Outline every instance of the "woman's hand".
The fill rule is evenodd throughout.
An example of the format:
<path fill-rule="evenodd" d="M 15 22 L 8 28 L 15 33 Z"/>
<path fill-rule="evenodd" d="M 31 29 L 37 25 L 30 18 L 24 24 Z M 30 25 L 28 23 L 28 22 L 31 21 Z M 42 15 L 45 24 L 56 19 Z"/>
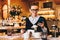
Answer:
<path fill-rule="evenodd" d="M 42 23 L 38 23 L 38 27 L 39 26 L 43 28 L 44 26 L 44 22 L 40 22 Z"/>
<path fill-rule="evenodd" d="M 33 25 L 32 28 L 37 28 L 38 26 L 37 25 Z"/>

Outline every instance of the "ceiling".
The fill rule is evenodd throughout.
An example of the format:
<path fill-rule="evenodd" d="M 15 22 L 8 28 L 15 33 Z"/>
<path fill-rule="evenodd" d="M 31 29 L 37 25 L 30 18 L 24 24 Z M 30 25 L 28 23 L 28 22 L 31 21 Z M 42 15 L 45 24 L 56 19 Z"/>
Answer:
<path fill-rule="evenodd" d="M 47 1 L 45 0 L 20 0 L 26 2 L 27 1 L 31 2 L 36 1 Z M 60 5 L 60 0 L 50 0 L 56 3 L 58 5 Z"/>
<path fill-rule="evenodd" d="M 60 5 L 60 0 L 53 0 L 56 4 Z"/>

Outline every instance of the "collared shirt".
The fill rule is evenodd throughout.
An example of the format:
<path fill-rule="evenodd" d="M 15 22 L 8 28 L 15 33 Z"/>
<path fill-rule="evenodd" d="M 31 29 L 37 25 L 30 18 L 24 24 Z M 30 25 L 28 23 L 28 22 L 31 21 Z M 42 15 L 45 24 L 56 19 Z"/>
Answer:
<path fill-rule="evenodd" d="M 38 20 L 40 16 L 36 16 L 34 19 L 31 15 L 29 18 L 30 22 L 34 25 Z"/>

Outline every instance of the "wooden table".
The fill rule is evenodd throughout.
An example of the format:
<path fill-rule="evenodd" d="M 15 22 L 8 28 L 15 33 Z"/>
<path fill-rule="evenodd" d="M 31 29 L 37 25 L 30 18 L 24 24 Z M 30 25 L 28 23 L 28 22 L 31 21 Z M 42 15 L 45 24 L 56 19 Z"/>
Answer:
<path fill-rule="evenodd" d="M 9 26 L 3 27 L 4 26 L 0 27 L 0 30 L 5 29 L 5 30 L 10 29 L 21 29 L 26 27 L 24 26 L 15 27 Z"/>
<path fill-rule="evenodd" d="M 25 28 L 25 26 L 14 27 L 12 26 L 7 26 L 5 27 L 0 27 L 0 33 L 4 33 L 3 32 L 7 33 L 7 31 L 12 30 L 16 30 L 20 31 L 20 30 Z"/>
<path fill-rule="evenodd" d="M 24 38 L 23 38 L 19 36 L 0 36 L 0 40 L 24 40 Z M 58 38 L 50 37 L 52 38 L 48 38 L 48 40 L 60 40 L 60 37 L 56 37 Z M 43 40 L 40 38 L 30 38 L 28 40 Z M 25 39 L 26 40 L 27 40 L 27 38 Z"/>
<path fill-rule="evenodd" d="M 0 40 L 18 40 L 23 39 L 19 37 L 21 36 L 0 36 Z"/>

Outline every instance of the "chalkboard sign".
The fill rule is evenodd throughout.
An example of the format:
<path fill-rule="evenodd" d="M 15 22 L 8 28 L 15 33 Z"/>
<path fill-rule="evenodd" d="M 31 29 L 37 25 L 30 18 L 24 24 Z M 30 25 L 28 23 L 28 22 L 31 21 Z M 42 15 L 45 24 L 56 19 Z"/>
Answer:
<path fill-rule="evenodd" d="M 43 4 L 43 8 L 52 8 L 52 2 L 46 2 L 44 3 Z"/>

